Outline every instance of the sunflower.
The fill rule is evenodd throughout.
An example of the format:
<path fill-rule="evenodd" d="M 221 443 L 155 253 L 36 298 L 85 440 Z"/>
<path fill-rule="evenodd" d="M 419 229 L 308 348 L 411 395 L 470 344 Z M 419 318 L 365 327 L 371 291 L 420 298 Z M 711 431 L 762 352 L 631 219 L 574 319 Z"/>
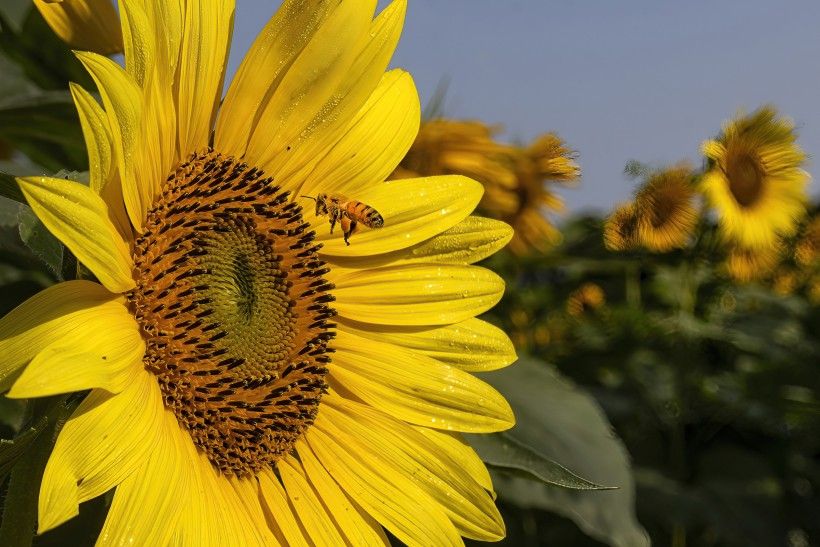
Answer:
<path fill-rule="evenodd" d="M 546 215 L 564 210 L 564 203 L 551 189 L 549 183 L 569 184 L 577 181 L 581 172 L 575 160 L 576 153 L 568 148 L 558 136 L 551 132 L 537 138 L 527 147 L 512 149 L 508 156 L 515 176 L 515 184 L 511 187 L 494 180 L 485 184 L 486 193 L 479 207 L 491 216 L 510 223 L 516 231 L 508 249 L 521 256 L 534 251 L 545 251 L 561 242 L 561 234 Z"/>
<path fill-rule="evenodd" d="M 418 129 L 421 108 L 411 77 L 401 70 L 385 71 L 402 28 L 407 1 L 397 0 L 373 19 L 377 1 L 286 0 L 253 44 L 224 98 L 220 98 L 234 10 L 233 0 L 123 0 L 121 5 L 126 68 L 94 53 L 77 53 L 98 86 L 103 106 L 81 87 L 71 86 L 88 144 L 91 186 L 48 177 L 19 178 L 20 187 L 35 213 L 98 280 L 72 280 L 45 289 L 0 320 L 0 379 L 12 398 L 91 390 L 62 429 L 43 476 L 39 501 L 39 532 L 49 530 L 77 515 L 79 503 L 116 490 L 98 543 L 144 545 L 388 544 L 383 527 L 409 545 L 454 545 L 466 537 L 498 541 L 505 533 L 485 466 L 457 432 L 497 432 L 513 425 L 511 409 L 501 395 L 469 373 L 503 367 L 516 358 L 507 335 L 474 317 L 493 306 L 503 294 L 503 280 L 471 264 L 495 252 L 511 238 L 511 229 L 501 222 L 468 216 L 481 199 L 481 184 L 456 175 L 382 183 L 404 156 Z M 385 226 L 352 234 L 349 247 L 303 197 L 322 193 L 348 196 L 381 213 Z"/>
<path fill-rule="evenodd" d="M 719 138 L 705 142 L 702 149 L 710 165 L 701 182 L 701 188 L 708 204 L 718 212 L 720 230 L 726 238 L 746 248 L 762 248 L 774 246 L 779 238 L 793 234 L 805 212 L 806 191 L 809 175 L 800 167 L 805 163 L 806 155 L 795 142 L 796 138 L 793 122 L 779 117 L 773 107 L 764 107 L 750 115 L 741 117 L 728 123 Z"/>
<path fill-rule="evenodd" d="M 598 309 L 605 304 L 606 299 L 603 289 L 598 285 L 594 283 L 584 283 L 583 285 L 571 293 L 568 298 L 566 304 L 566 310 L 569 315 L 577 318 L 587 313 Z"/>
<path fill-rule="evenodd" d="M 604 223 L 603 232 L 603 236 L 605 247 L 611 251 L 625 251 L 634 248 L 637 242 L 637 223 L 636 208 L 634 203 L 629 202 L 620 205 L 609 216 Z"/>
<path fill-rule="evenodd" d="M 73 47 L 84 50 L 91 51 L 104 55 L 123 52 L 123 42 L 118 16 L 113 4 L 110 0 L 34 0 L 34 4 L 53 31 L 64 41 Z"/>
<path fill-rule="evenodd" d="M 771 275 L 781 259 L 782 246 L 778 245 L 772 248 L 758 249 L 750 249 L 738 246 L 730 248 L 724 264 L 724 268 L 730 277 L 739 282 L 744 283 L 762 279 Z"/>
<path fill-rule="evenodd" d="M 692 183 L 693 174 L 691 168 L 685 165 L 679 165 L 652 173 L 637 193 L 635 201 L 636 213 L 636 236 L 638 241 L 649 250 L 659 252 L 666 252 L 676 248 L 684 247 L 693 232 L 698 219 L 698 213 L 694 201 L 695 192 Z"/>
<path fill-rule="evenodd" d="M 457 174 L 467 176 L 485 184 L 494 183 L 509 187 L 515 185 L 515 174 L 509 169 L 507 158 L 510 151 L 509 146 L 499 143 L 492 138 L 499 128 L 488 126 L 481 122 L 436 118 L 423 123 L 413 144 L 391 178 L 398 179 L 434 175 Z"/>

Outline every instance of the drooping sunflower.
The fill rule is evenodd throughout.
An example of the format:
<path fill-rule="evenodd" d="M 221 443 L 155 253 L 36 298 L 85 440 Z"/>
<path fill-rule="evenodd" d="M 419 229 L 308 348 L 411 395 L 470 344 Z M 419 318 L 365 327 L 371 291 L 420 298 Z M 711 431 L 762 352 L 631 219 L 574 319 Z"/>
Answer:
<path fill-rule="evenodd" d="M 693 176 L 692 169 L 686 165 L 678 165 L 673 167 L 659 170 L 651 174 L 644 185 L 638 191 L 635 199 L 636 221 L 636 236 L 641 245 L 652 251 L 665 252 L 685 246 L 694 230 L 698 220 L 698 211 L 694 202 L 695 192 L 692 182 Z"/>
<path fill-rule="evenodd" d="M 605 247 L 611 251 L 624 251 L 629 250 L 635 247 L 637 243 L 637 221 L 636 208 L 634 202 L 627 202 L 617 207 L 604 222 L 603 232 L 603 236 Z"/>
<path fill-rule="evenodd" d="M 493 137 L 498 129 L 477 121 L 458 120 L 443 118 L 436 118 L 423 123 L 413 144 L 392 177 L 398 179 L 425 176 L 456 174 L 467 176 L 484 184 L 491 183 L 512 187 L 515 183 L 515 174 L 510 170 L 507 160 L 510 150 L 510 146 L 497 142 Z"/>
<path fill-rule="evenodd" d="M 514 416 L 502 396 L 468 372 L 503 367 L 516 358 L 506 334 L 474 317 L 496 304 L 504 289 L 500 277 L 471 264 L 500 249 L 513 235 L 506 224 L 469 215 L 481 198 L 481 185 L 459 175 L 383 182 L 404 156 L 418 129 L 421 108 L 411 77 L 401 70 L 385 71 L 401 30 L 407 1 L 396 0 L 374 19 L 376 0 L 286 0 L 253 44 L 224 98 L 220 98 L 234 10 L 234 0 L 122 0 L 120 9 L 126 68 L 94 53 L 77 53 L 99 87 L 102 106 L 83 88 L 72 86 L 90 154 L 90 186 L 39 176 L 18 180 L 33 211 L 98 280 L 69 280 L 42 291 L 0 320 L 0 385 L 12 398 L 91 390 L 60 433 L 41 482 L 38 531 L 50 530 L 77 515 L 79 503 L 116 490 L 98 544 L 164 545 L 387 544 L 382 526 L 409 545 L 453 545 L 465 537 L 494 541 L 505 535 L 485 466 L 457 433 L 498 431 L 512 426 Z M 340 207 L 350 217 L 373 208 L 383 216 L 384 227 L 352 233 L 349 247 L 307 197 L 321 193 L 362 202 Z"/>
<path fill-rule="evenodd" d="M 802 168 L 807 157 L 797 144 L 793 122 L 779 116 L 773 107 L 764 107 L 750 115 L 740 117 L 726 124 L 721 135 L 717 139 L 704 142 L 702 149 L 710 164 L 701 181 L 701 189 L 708 203 L 718 213 L 720 230 L 727 239 L 749 249 L 771 247 L 782 237 L 792 235 L 805 214 L 806 190 L 809 176 Z"/>
<path fill-rule="evenodd" d="M 554 226 L 547 214 L 564 211 L 564 203 L 551 187 L 553 183 L 570 184 L 578 180 L 581 171 L 575 160 L 576 155 L 555 133 L 547 133 L 537 138 L 527 147 L 512 149 L 508 159 L 515 175 L 515 183 L 512 187 L 496 182 L 485 183 L 486 193 L 479 207 L 494 218 L 501 219 L 514 227 L 515 234 L 508 248 L 516 254 L 522 255 L 535 251 L 545 251 L 559 243 L 561 239 L 560 231 Z"/>
<path fill-rule="evenodd" d="M 123 52 L 123 41 L 117 13 L 112 2 L 108 0 L 33 0 L 34 4 L 52 30 L 65 42 L 75 48 L 87 51 L 91 51 L 104 55 Z"/>

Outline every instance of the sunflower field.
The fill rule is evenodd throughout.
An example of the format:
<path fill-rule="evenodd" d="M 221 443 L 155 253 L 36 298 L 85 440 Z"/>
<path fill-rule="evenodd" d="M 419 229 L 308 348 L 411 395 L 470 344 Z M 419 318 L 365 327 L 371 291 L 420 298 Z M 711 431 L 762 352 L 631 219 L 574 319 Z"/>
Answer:
<path fill-rule="evenodd" d="M 700 161 L 656 165 L 637 157 L 611 176 L 632 186 L 632 198 L 600 213 L 567 212 L 562 196 L 581 183 L 585 154 L 548 127 L 530 142 L 505 138 L 499 121 L 451 118 L 441 97 L 420 97 L 410 73 L 388 67 L 404 23 L 408 0 L 395 0 L 379 11 L 376 0 L 284 0 L 232 75 L 226 69 L 235 0 L 12 0 L 11 0 L 0 4 L 0 543 L 10 547 L 79 545 L 437 545 L 734 547 L 820 545 L 820 205 L 812 199 L 811 167 L 794 122 L 774 105 L 725 114 L 699 149 Z"/>

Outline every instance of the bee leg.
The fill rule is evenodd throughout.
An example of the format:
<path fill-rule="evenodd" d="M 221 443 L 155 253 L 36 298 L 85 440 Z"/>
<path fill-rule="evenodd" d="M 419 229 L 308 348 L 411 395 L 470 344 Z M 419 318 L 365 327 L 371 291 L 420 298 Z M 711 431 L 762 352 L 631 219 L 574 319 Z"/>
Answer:
<path fill-rule="evenodd" d="M 335 215 L 331 215 L 330 218 L 330 234 L 333 234 L 334 228 L 337 221 L 337 216 Z"/>
<path fill-rule="evenodd" d="M 357 226 L 357 222 L 348 218 L 347 216 L 343 215 L 341 217 L 341 225 L 346 245 L 350 245 L 349 238 L 352 234 Z"/>

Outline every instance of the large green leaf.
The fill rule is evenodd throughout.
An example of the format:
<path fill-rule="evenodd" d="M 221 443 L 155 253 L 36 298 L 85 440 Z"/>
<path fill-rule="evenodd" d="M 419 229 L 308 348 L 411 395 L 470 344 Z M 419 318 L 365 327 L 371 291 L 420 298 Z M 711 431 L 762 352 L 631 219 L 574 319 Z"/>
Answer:
<path fill-rule="evenodd" d="M 52 235 L 29 207 L 20 207 L 19 212 L 19 230 L 21 239 L 31 250 L 49 269 L 56 276 L 60 276 L 62 271 L 64 248 L 58 239 Z"/>
<path fill-rule="evenodd" d="M 478 453 L 484 462 L 491 468 L 508 473 L 519 474 L 527 478 L 566 488 L 582 490 L 604 490 L 609 488 L 592 482 L 580 477 L 565 467 L 549 459 L 505 432 L 486 435 L 466 435 L 466 439 Z"/>
<path fill-rule="evenodd" d="M 506 434 L 552 461 L 559 462 L 593 483 L 617 487 L 614 491 L 585 491 L 556 487 L 506 473 L 495 473 L 494 483 L 501 498 L 522 507 L 533 507 L 555 511 L 570 518 L 590 536 L 618 547 L 640 547 L 649 543 L 647 535 L 635 518 L 634 484 L 628 455 L 621 442 L 614 434 L 604 414 L 593 398 L 562 377 L 547 364 L 530 358 L 523 358 L 511 367 L 484 376 L 508 399 L 516 414 L 516 426 Z"/>

